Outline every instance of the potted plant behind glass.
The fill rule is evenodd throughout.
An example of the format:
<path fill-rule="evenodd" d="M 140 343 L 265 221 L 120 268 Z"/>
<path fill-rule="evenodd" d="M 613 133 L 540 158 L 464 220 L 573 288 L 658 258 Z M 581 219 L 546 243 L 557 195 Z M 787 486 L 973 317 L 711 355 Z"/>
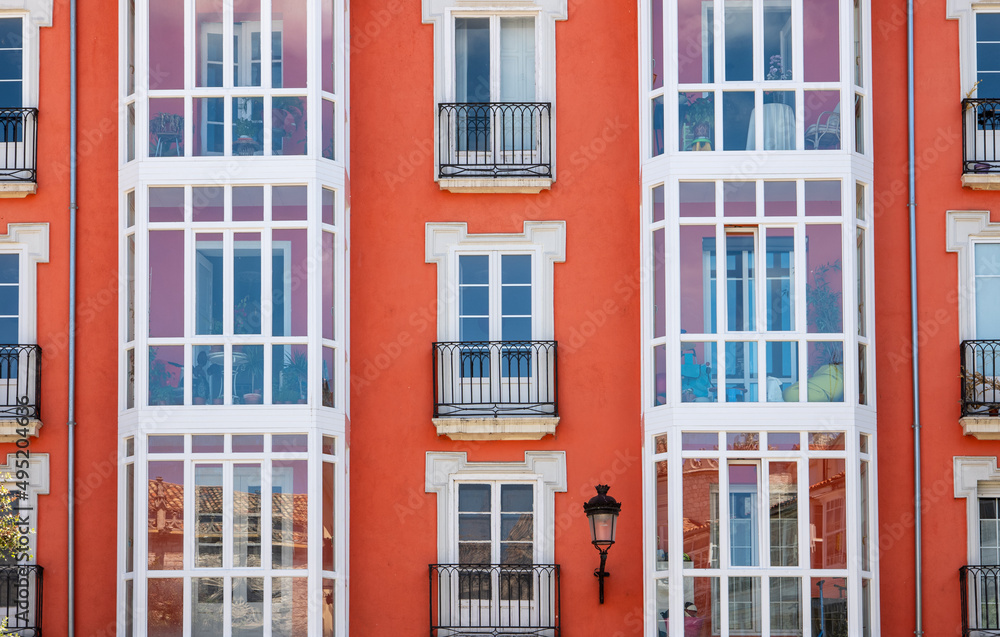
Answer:
<path fill-rule="evenodd" d="M 242 348 L 242 353 L 245 357 L 244 368 L 250 377 L 250 385 L 251 391 L 243 395 L 244 404 L 261 404 L 263 400 L 262 391 L 262 383 L 259 382 L 257 377 L 258 373 L 263 375 L 263 346 L 247 346 Z"/>
<path fill-rule="evenodd" d="M 705 96 L 701 96 L 697 93 L 680 93 L 680 109 L 683 120 L 683 150 L 691 150 L 700 151 L 711 150 L 714 142 L 714 93 L 709 93 Z"/>

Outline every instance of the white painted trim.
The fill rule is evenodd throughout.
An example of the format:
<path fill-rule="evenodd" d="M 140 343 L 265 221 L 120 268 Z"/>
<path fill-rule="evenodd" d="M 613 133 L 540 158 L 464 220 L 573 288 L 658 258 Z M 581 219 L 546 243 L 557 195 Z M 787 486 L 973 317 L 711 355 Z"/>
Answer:
<path fill-rule="evenodd" d="M 954 495 L 955 499 L 966 498 L 967 537 L 966 541 L 967 553 L 967 564 L 978 564 L 979 560 L 978 505 L 978 498 L 981 482 L 987 482 L 1000 481 L 1000 469 L 998 469 L 996 456 L 957 456 L 953 458 L 954 480 Z"/>
<path fill-rule="evenodd" d="M 19 327 L 21 342 L 27 344 L 37 343 L 37 263 L 49 263 L 49 223 L 9 223 L 6 235 L 0 235 L 0 252 L 8 253 L 13 252 L 22 254 L 19 265 L 20 314 L 20 323 Z"/>
<path fill-rule="evenodd" d="M 39 527 L 39 518 L 38 495 L 49 495 L 50 486 L 49 453 L 33 453 L 28 459 L 28 482 L 27 499 L 23 501 L 25 510 L 29 511 L 30 527 L 36 531 Z M 23 462 L 25 458 L 17 456 L 17 452 L 7 454 L 7 463 L 0 466 L 0 476 L 11 478 L 7 481 L 8 489 L 13 491 L 16 487 L 12 483 L 17 482 L 16 475 L 19 469 L 24 470 Z M 34 556 L 32 562 L 38 563 L 37 544 L 37 533 L 33 532 L 28 536 L 30 553 Z"/>
<path fill-rule="evenodd" d="M 959 335 L 962 340 L 975 338 L 974 275 L 974 244 L 978 242 L 1000 242 L 1000 223 L 990 223 L 990 211 L 972 211 L 950 210 L 946 214 L 946 233 L 945 237 L 946 251 L 958 253 L 958 279 L 957 298 L 959 317 Z"/>
<path fill-rule="evenodd" d="M 0 17 L 23 17 L 27 18 L 23 26 L 24 39 L 22 77 L 24 84 L 24 107 L 37 107 L 39 103 L 40 65 L 40 27 L 52 27 L 53 7 L 53 0 L 0 0 Z"/>
<path fill-rule="evenodd" d="M 946 19 L 958 20 L 958 35 L 959 53 L 960 97 L 964 98 L 967 92 L 971 90 L 976 80 L 976 42 L 975 21 L 974 17 L 977 10 L 989 10 L 996 11 L 1000 10 L 1000 3 L 995 0 L 947 0 Z"/>
<path fill-rule="evenodd" d="M 555 492 L 567 492 L 566 465 L 566 453 L 562 451 L 525 451 L 525 462 L 469 462 L 465 452 L 426 452 L 425 492 L 437 494 L 437 558 L 439 563 L 447 563 L 451 560 L 452 548 L 455 543 L 451 521 L 456 504 L 453 500 L 452 484 L 457 480 L 535 480 L 539 486 L 539 501 L 536 509 L 539 549 L 536 553 L 544 561 L 554 561 L 554 506 Z"/>
<path fill-rule="evenodd" d="M 458 254 L 492 251 L 532 252 L 535 257 L 533 261 L 533 300 L 535 309 L 533 340 L 554 340 L 554 264 L 566 262 L 566 221 L 524 221 L 524 233 L 497 233 L 469 234 L 466 222 L 427 223 L 425 238 L 425 262 L 437 264 L 439 309 L 437 330 L 438 340 L 444 341 L 457 339 L 457 326 L 453 325 L 458 313 Z"/>

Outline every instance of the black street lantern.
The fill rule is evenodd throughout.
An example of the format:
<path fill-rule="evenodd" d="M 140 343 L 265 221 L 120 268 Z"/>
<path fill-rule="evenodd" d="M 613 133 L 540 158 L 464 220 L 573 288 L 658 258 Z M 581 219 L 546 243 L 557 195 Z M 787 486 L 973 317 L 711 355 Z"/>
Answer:
<path fill-rule="evenodd" d="M 609 485 L 596 485 L 598 494 L 582 505 L 590 523 L 592 542 L 599 552 L 601 557 L 600 568 L 595 570 L 594 574 L 599 580 L 599 591 L 600 603 L 604 604 L 604 587 L 603 580 L 610 575 L 605 569 L 607 551 L 615 542 L 616 525 L 621 506 L 615 499 L 607 494 Z"/>

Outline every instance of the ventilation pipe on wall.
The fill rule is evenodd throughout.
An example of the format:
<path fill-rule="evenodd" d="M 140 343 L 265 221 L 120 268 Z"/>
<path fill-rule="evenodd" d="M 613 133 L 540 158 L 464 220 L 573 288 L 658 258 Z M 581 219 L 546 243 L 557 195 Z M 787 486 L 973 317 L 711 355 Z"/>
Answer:
<path fill-rule="evenodd" d="M 914 66 L 914 9 L 913 0 L 907 0 L 907 65 L 908 163 L 909 198 L 908 204 L 909 222 L 911 315 L 913 418 L 914 474 L 915 558 L 915 636 L 923 636 L 922 615 L 922 513 L 921 460 L 921 427 L 920 420 L 918 311 L 917 268 L 915 166 Z"/>

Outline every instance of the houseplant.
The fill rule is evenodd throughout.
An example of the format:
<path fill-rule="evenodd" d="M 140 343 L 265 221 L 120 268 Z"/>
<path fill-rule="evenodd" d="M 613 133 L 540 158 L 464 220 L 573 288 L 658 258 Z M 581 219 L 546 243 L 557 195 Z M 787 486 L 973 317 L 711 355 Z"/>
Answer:
<path fill-rule="evenodd" d="M 286 404 L 305 403 L 303 388 L 303 383 L 308 379 L 308 362 L 305 352 L 294 352 L 286 353 L 281 375 L 281 382 L 277 397 L 277 402 Z"/>
<path fill-rule="evenodd" d="M 711 92 L 704 96 L 698 97 L 698 93 L 680 93 L 680 107 L 683 114 L 684 132 L 684 150 L 711 150 L 714 142 L 714 96 Z"/>

